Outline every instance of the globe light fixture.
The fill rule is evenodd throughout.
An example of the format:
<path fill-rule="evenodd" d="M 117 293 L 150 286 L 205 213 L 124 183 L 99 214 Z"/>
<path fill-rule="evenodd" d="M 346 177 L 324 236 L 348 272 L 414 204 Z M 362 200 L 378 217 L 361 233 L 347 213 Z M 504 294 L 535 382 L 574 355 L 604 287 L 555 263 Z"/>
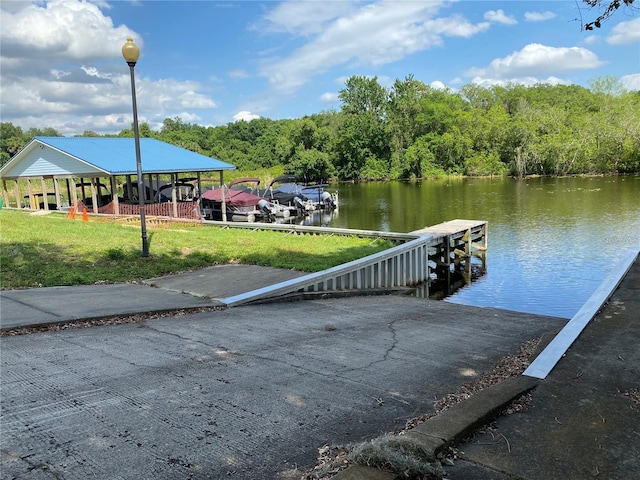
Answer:
<path fill-rule="evenodd" d="M 133 110 L 133 123 L 136 159 L 137 171 L 137 188 L 141 226 L 142 248 L 142 257 L 149 257 L 149 247 L 146 229 L 145 206 L 145 190 L 141 159 L 136 96 L 134 68 L 139 58 L 140 52 L 132 37 L 127 37 L 127 41 L 122 48 L 122 55 L 129 67 L 130 71 Z"/>

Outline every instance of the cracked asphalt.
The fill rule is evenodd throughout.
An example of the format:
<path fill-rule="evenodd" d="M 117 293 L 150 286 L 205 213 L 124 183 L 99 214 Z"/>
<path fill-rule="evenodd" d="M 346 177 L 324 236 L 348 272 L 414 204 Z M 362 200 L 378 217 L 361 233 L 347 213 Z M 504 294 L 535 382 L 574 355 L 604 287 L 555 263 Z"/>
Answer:
<path fill-rule="evenodd" d="M 489 370 L 498 359 L 517 350 L 522 343 L 563 326 L 566 320 L 401 296 L 371 296 L 243 306 L 220 311 L 207 311 L 125 324 L 1 337 L 1 478 L 52 479 L 259 479 L 298 478 L 302 469 L 315 463 L 317 449 L 323 446 L 358 442 L 404 426 L 408 419 L 433 410 L 432 401 Z"/>

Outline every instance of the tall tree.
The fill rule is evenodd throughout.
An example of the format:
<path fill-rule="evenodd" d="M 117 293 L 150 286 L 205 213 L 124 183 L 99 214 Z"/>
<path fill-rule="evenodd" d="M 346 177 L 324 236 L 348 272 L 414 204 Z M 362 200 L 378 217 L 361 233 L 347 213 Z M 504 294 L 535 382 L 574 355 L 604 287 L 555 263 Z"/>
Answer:
<path fill-rule="evenodd" d="M 369 78 L 362 76 L 350 76 L 345 83 L 345 88 L 341 89 L 338 96 L 342 103 L 342 112 L 346 114 L 370 114 L 375 118 L 379 120 L 383 119 L 385 115 L 385 109 L 387 101 L 387 91 L 378 82 L 377 77 Z"/>
<path fill-rule="evenodd" d="M 28 140 L 28 138 L 19 126 L 15 126 L 9 122 L 2 122 L 0 125 L 0 148 L 1 164 L 5 163 L 23 147 Z"/>
<path fill-rule="evenodd" d="M 318 128 L 312 117 L 306 117 L 300 120 L 294 120 L 291 125 L 289 136 L 289 144 L 291 149 L 285 160 L 285 173 L 294 174 L 306 183 L 327 180 L 334 172 L 333 166 L 326 150 L 329 144 L 327 127 Z"/>
<path fill-rule="evenodd" d="M 404 81 L 396 80 L 389 93 L 389 101 L 387 109 L 387 124 L 390 140 L 391 155 L 388 170 L 392 179 L 402 176 L 401 170 L 407 170 L 403 166 L 403 157 L 406 150 L 421 135 L 422 125 L 418 118 L 421 111 L 421 100 L 427 93 L 430 87 L 423 83 L 414 79 L 413 74 L 406 77 Z"/>
<path fill-rule="evenodd" d="M 351 179 L 359 179 L 366 164 L 375 165 L 377 171 L 381 165 L 388 165 L 390 148 L 385 124 L 388 96 L 386 89 L 378 83 L 377 77 L 369 78 L 362 76 L 353 76 L 346 80 L 345 88 L 339 91 L 339 97 L 342 102 L 342 111 L 344 118 L 337 134 L 335 166 L 342 178 Z M 381 177 L 388 177 L 388 172 L 378 172 Z"/>
<path fill-rule="evenodd" d="M 339 131 L 336 146 L 336 156 L 335 165 L 340 178 L 352 180 L 357 180 L 361 178 L 362 171 L 367 163 L 377 163 L 380 159 L 386 164 L 389 152 L 389 143 L 384 126 L 378 122 L 371 115 L 360 114 L 356 115 L 347 115 Z M 384 177 L 386 172 L 380 172 L 380 178 Z"/>

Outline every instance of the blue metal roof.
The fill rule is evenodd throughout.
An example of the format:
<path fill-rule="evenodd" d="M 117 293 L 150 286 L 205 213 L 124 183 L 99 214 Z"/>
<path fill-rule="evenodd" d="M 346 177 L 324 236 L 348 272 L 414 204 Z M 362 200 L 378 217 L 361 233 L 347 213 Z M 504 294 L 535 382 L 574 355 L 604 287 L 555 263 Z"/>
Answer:
<path fill-rule="evenodd" d="M 113 175 L 137 174 L 137 168 L 134 138 L 86 137 L 35 137 L 36 140 L 62 152 L 94 166 Z M 140 145 L 142 170 L 144 174 L 161 173 L 202 172 L 235 169 L 234 165 L 151 138 L 140 138 Z"/>

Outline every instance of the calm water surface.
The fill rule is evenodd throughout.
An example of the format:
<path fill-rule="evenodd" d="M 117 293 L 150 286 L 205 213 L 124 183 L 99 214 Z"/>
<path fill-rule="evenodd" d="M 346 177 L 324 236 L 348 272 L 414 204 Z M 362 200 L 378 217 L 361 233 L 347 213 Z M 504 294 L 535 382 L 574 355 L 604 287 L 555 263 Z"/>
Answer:
<path fill-rule="evenodd" d="M 400 232 L 407 232 L 457 218 L 489 221 L 489 243 L 486 274 L 448 299 L 453 302 L 477 306 L 488 306 L 568 318 L 572 317 L 631 247 L 640 248 L 640 176 L 615 177 L 508 179 L 452 179 L 418 182 L 397 182 L 333 185 L 331 189 L 339 191 L 340 206 L 338 212 L 324 222 L 333 227 Z"/>

